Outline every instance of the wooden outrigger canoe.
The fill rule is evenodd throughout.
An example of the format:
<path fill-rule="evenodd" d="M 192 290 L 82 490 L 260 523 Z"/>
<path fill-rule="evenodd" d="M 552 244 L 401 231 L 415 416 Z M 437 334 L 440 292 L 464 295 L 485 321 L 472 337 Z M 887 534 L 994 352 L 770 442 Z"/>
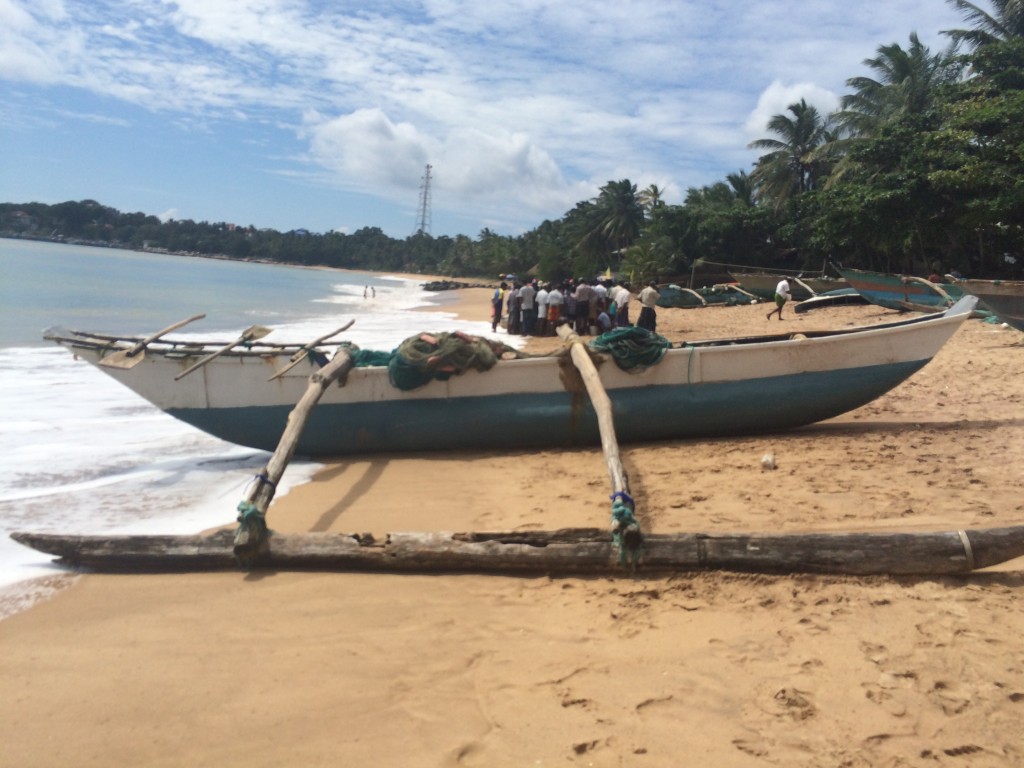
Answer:
<path fill-rule="evenodd" d="M 757 273 L 730 271 L 730 275 L 746 290 L 765 300 L 773 299 L 778 282 L 785 277 L 790 284 L 790 292 L 794 301 L 802 301 L 827 292 L 849 287 L 849 283 L 844 279 L 831 278 L 821 274 L 813 276 L 789 275 L 766 273 Z"/>
<path fill-rule="evenodd" d="M 952 305 L 964 296 L 965 292 L 959 285 L 946 283 L 934 283 L 926 279 L 907 275 L 892 274 L 848 268 L 839 268 L 839 272 L 848 283 L 870 303 L 886 308 L 901 311 L 935 312 Z"/>
<path fill-rule="evenodd" d="M 783 573 L 926 575 L 962 574 L 1024 556 L 1024 526 L 999 528 L 907 533 L 882 532 L 848 533 L 738 534 L 703 533 L 645 534 L 635 573 L 644 574 L 714 570 Z M 266 570 L 547 574 L 555 575 L 620 574 L 624 571 L 610 532 L 597 529 L 565 529 L 555 531 L 475 533 L 390 533 L 380 542 L 368 534 L 315 533 L 271 535 L 267 549 L 247 564 L 251 569 Z M 16 532 L 12 537 L 24 545 L 58 557 L 61 564 L 106 572 L 175 572 L 237 569 L 233 531 L 222 531 L 208 536 L 92 536 Z"/>
<path fill-rule="evenodd" d="M 612 403 L 618 440 L 629 442 L 772 432 L 814 423 L 853 410 L 885 394 L 929 362 L 972 311 L 978 299 L 969 295 L 945 312 L 871 327 L 674 343 L 657 363 L 638 371 L 624 371 L 606 359 L 599 377 Z M 390 384 L 388 366 L 356 367 L 345 376 L 344 385 L 327 388 L 295 448 L 296 455 L 329 456 L 406 451 L 554 448 L 599 444 L 598 415 L 565 374 L 564 358 L 554 355 L 501 360 L 488 371 L 471 370 L 406 391 Z M 104 364 L 107 358 L 135 348 L 139 339 L 53 329 L 45 335 L 171 415 L 228 442 L 273 452 L 285 428 L 289 414 L 306 389 L 310 365 L 291 367 L 308 346 L 273 344 L 251 338 L 241 346 L 204 344 L 166 339 L 153 340 L 131 366 Z"/>
<path fill-rule="evenodd" d="M 715 569 L 747 571 L 855 574 L 962 574 L 1024 555 L 1024 527 L 921 533 L 687 534 L 642 534 L 635 518 L 626 475 L 619 460 L 614 412 L 630 402 L 619 389 L 608 391 L 581 339 L 565 329 L 560 330 L 587 391 L 612 483 L 612 531 L 593 529 L 492 533 L 391 533 L 378 543 L 371 534 L 272 534 L 263 519 L 277 482 L 307 425 L 310 409 L 352 371 L 352 355 L 343 350 L 310 377 L 255 491 L 239 505 L 239 529 L 206 536 L 94 536 L 29 533 L 11 534 L 20 543 L 58 557 L 63 564 L 104 571 L 161 571 L 247 569 L 306 569 L 351 571 L 594 574 L 621 572 L 627 561 L 631 572 L 655 573 Z M 834 365 L 844 353 L 848 367 L 838 366 L 847 379 L 861 367 L 903 363 L 892 381 L 901 380 L 926 362 L 972 310 L 976 300 L 969 296 L 947 312 L 877 328 L 818 334 L 809 338 L 740 340 L 707 343 L 707 350 L 739 351 L 741 362 L 803 374 L 814 358 Z M 177 382 L 196 369 L 205 369 L 230 354 L 233 343 L 209 353 L 199 348 L 146 356 L 145 361 L 165 359 L 161 377 L 175 372 L 165 361 L 188 367 L 173 378 Z M 303 346 L 281 367 L 286 350 L 260 354 L 256 360 L 268 382 L 280 382 L 309 349 Z M 54 339 L 75 349 L 90 350 L 99 366 L 111 351 L 109 342 L 80 334 Z M 146 363 L 118 361 L 108 372 L 134 371 Z M 696 379 L 716 367 L 698 359 Z M 810 352 L 799 344 L 813 339 L 826 342 Z M 237 376 L 249 354 L 229 364 Z M 654 395 L 657 385 L 647 384 L 643 391 Z M 690 344 L 688 365 L 693 366 L 694 347 Z M 445 398 L 435 398 L 434 407 L 442 406 Z M 260 384 L 250 374 L 247 386 Z"/>
<path fill-rule="evenodd" d="M 958 281 L 956 285 L 962 288 L 967 292 L 979 298 L 982 306 L 991 310 L 998 320 L 1006 323 L 1017 330 L 1024 331 L 1024 281 L 986 280 L 967 279 Z"/>

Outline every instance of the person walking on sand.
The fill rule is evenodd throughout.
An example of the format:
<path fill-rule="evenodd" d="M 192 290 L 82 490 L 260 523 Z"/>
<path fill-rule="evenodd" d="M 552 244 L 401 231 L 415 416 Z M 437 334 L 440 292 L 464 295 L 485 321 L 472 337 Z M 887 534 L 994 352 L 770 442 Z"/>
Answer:
<path fill-rule="evenodd" d="M 661 297 L 657 289 L 655 281 L 650 281 L 648 285 L 642 290 L 639 296 L 641 306 L 641 310 L 637 322 L 637 327 L 643 328 L 651 332 L 656 332 L 656 313 L 655 308 L 657 300 Z"/>
<path fill-rule="evenodd" d="M 787 279 L 784 276 L 777 285 L 775 292 L 775 297 L 776 309 L 767 314 L 766 319 L 770 319 L 772 315 L 777 313 L 780 321 L 782 320 L 782 308 L 790 299 L 790 287 Z"/>

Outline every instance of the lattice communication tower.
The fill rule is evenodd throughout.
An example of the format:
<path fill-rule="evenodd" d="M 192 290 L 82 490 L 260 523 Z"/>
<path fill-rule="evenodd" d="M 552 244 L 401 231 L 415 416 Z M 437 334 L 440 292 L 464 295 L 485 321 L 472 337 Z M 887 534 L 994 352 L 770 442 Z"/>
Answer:
<path fill-rule="evenodd" d="M 418 211 L 418 222 L 416 234 L 430 234 L 431 220 L 431 189 L 430 191 L 432 165 L 427 164 L 421 181 Z"/>

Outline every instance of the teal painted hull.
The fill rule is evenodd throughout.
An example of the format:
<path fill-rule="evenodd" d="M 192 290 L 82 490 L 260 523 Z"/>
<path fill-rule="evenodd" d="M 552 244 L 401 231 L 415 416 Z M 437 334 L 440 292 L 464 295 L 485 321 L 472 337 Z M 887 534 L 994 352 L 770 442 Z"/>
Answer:
<path fill-rule="evenodd" d="M 904 276 L 859 270 L 841 269 L 840 272 L 850 285 L 870 303 L 890 309 L 902 311 L 909 309 L 930 308 L 937 310 L 945 309 L 950 303 L 950 299 L 957 300 L 963 296 L 965 292 L 960 286 L 945 283 L 936 284 L 937 290 L 921 282 L 904 280 Z M 943 291 L 949 298 L 941 294 L 939 290 Z"/>
<path fill-rule="evenodd" d="M 597 418 L 586 396 L 558 392 L 453 398 L 426 403 L 414 400 L 350 404 L 320 403 L 296 447 L 299 454 L 327 456 L 387 452 L 414 452 L 444 450 L 500 450 L 600 445 Z M 733 382 L 620 389 L 611 393 L 617 439 L 625 442 L 746 434 L 784 430 L 828 419 L 868 403 L 904 381 L 928 361 L 922 360 L 833 371 L 806 373 Z M 270 451 L 276 448 L 292 407 L 282 406 L 188 409 L 167 409 L 171 415 L 232 443 Z"/>
<path fill-rule="evenodd" d="M 771 432 L 803 426 L 851 411 L 889 391 L 926 364 L 971 313 L 977 301 L 972 295 L 944 312 L 867 328 L 687 342 L 667 350 L 657 364 L 638 370 L 624 371 L 602 354 L 600 382 L 611 402 L 617 441 L 632 442 Z M 433 379 L 411 390 L 393 387 L 386 366 L 357 367 L 347 373 L 343 386 L 330 385 L 321 391 L 298 442 L 296 452 L 310 457 L 402 452 L 546 449 L 601 445 L 598 422 L 584 384 L 566 357 L 549 355 L 498 361 L 492 369 Z M 183 377 L 210 350 L 169 340 L 148 344 L 145 356 L 128 365 L 110 353 L 128 350 L 137 340 L 64 331 L 48 335 L 169 414 L 225 441 L 268 451 L 275 451 L 293 410 L 318 383 L 289 362 L 302 348 L 292 345 L 256 345 L 211 357 L 197 372 Z"/>

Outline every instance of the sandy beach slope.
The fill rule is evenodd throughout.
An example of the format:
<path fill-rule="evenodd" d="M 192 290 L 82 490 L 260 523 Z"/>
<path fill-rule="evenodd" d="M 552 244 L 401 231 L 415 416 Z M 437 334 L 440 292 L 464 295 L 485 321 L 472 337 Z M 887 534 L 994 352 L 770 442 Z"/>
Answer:
<path fill-rule="evenodd" d="M 961 578 L 870 578 L 699 573 L 656 579 L 262 573 L 83 577 L 54 597 L 0 623 L 0 766 L 489 766 L 823 766 L 853 768 L 910 766 L 1003 767 L 1024 765 L 1024 560 Z M 929 530 L 1023 524 L 1024 513 L 1024 334 L 974 320 L 967 322 L 931 364 L 884 398 L 839 419 L 781 435 L 623 446 L 622 454 L 647 531 Z M 600 449 L 508 453 L 377 456 L 335 462 L 270 508 L 269 524 L 280 531 L 497 530 L 607 525 L 608 481 Z M 834 308 L 767 322 L 764 306 L 659 311 L 659 329 L 673 340 L 869 324 L 893 320 L 894 313 L 872 307 Z M 488 316 L 487 290 L 471 289 L 446 297 L 444 307 L 481 320 Z M 779 469 L 763 472 L 759 457 L 772 450 Z M 424 313 L 424 331 L 439 328 Z"/>

